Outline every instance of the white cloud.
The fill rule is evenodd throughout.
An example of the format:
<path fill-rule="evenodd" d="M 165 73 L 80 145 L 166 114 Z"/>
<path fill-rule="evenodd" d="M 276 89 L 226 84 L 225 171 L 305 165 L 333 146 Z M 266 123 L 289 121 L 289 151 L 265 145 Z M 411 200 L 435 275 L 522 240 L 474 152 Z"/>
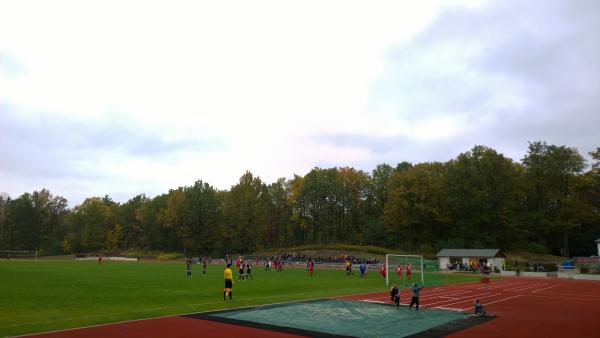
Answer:
<path fill-rule="evenodd" d="M 279 177 L 303 174 L 316 165 L 354 165 L 369 170 L 380 162 L 445 160 L 487 139 L 491 146 L 507 144 L 488 137 L 493 126 L 520 119 L 520 109 L 531 105 L 528 94 L 548 91 L 516 76 L 512 65 L 508 71 L 490 71 L 498 62 L 489 55 L 502 55 L 498 46 L 509 46 L 500 60 L 527 60 L 528 50 L 520 50 L 519 58 L 510 58 L 511 44 L 520 31 L 505 25 L 521 8 L 515 3 L 458 1 L 407 2 L 403 1 L 303 1 L 294 3 L 278 1 L 89 1 L 61 0 L 49 2 L 24 0 L 0 3 L 0 132 L 0 153 L 0 188 L 14 195 L 45 187 L 77 204 L 86 196 L 109 194 L 121 201 L 141 192 L 153 195 L 200 179 L 227 190 L 248 169 L 270 183 Z M 552 7 L 533 16 L 553 23 L 561 8 Z M 582 75 L 578 86 L 594 87 L 598 82 Z M 561 24 L 551 29 L 552 34 L 562 31 Z M 521 151 L 527 146 L 517 137 Z"/>
<path fill-rule="evenodd" d="M 44 172 L 36 172 L 35 180 L 1 167 L 3 179 L 12 195 L 46 186 L 79 202 L 85 196 L 107 194 L 122 196 L 143 192 L 154 194 L 201 179 L 222 188 L 229 188 L 247 168 L 270 181 L 282 176 L 305 172 L 323 159 L 347 162 L 368 156 L 362 151 L 328 148 L 311 140 L 319 132 L 376 130 L 378 125 L 365 109 L 370 85 L 382 68 L 383 53 L 388 44 L 409 41 L 439 10 L 439 1 L 422 4 L 387 1 L 371 4 L 358 1 L 308 1 L 285 3 L 279 1 L 225 2 L 197 1 L 100 1 L 83 3 L 78 1 L 17 1 L 0 5 L 0 54 L 18 62 L 18 71 L 0 72 L 1 114 L 19 114 L 22 124 L 50 120 L 53 128 L 62 122 L 75 130 L 61 130 L 58 144 L 38 142 L 36 153 L 46 153 L 45 160 L 57 162 L 59 171 L 64 171 L 65 179 L 46 178 Z M 93 139 L 85 150 L 69 154 L 78 147 L 74 142 L 99 125 L 132 131 L 132 140 L 120 136 L 118 141 L 128 143 L 143 135 L 144 139 L 154 136 L 161 142 L 200 142 L 202 149 L 185 149 L 151 157 L 154 148 L 140 154 L 121 151 L 135 147 Z M 17 136 L 9 142 L 24 144 L 28 141 Z"/>

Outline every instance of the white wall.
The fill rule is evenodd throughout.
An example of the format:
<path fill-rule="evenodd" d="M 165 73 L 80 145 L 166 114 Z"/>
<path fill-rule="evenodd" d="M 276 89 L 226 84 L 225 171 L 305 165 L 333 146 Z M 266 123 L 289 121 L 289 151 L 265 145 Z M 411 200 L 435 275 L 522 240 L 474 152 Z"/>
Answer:
<path fill-rule="evenodd" d="M 138 261 L 138 259 L 136 258 L 116 257 L 113 257 L 110 256 L 106 257 L 102 257 L 102 261 Z M 74 260 L 86 260 L 97 261 L 98 259 L 98 257 L 92 256 L 90 257 L 77 258 Z"/>
<path fill-rule="evenodd" d="M 489 260 L 491 264 L 492 271 L 494 271 L 494 267 L 496 267 L 499 269 L 497 270 L 503 271 L 503 269 L 502 267 L 505 262 L 505 259 L 503 258 L 493 258 Z"/>
<path fill-rule="evenodd" d="M 450 261 L 449 257 L 439 257 L 439 267 L 442 271 L 443 270 L 447 269 L 447 265 L 448 265 Z"/>

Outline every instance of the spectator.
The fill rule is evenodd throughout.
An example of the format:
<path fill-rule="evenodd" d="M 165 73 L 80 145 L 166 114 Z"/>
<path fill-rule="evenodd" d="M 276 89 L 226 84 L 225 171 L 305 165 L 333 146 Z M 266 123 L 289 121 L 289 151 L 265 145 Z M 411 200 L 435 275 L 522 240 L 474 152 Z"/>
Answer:
<path fill-rule="evenodd" d="M 483 305 L 481 304 L 479 299 L 476 299 L 475 304 L 475 315 L 485 315 L 486 313 L 484 309 L 483 310 Z"/>
<path fill-rule="evenodd" d="M 413 304 L 416 304 L 416 309 L 418 312 L 419 308 L 419 304 L 420 290 L 424 288 L 424 284 L 420 287 L 418 287 L 416 283 L 413 283 L 413 285 L 411 289 L 412 293 L 412 297 L 411 302 L 409 306 L 409 309 L 412 309 Z"/>
<path fill-rule="evenodd" d="M 395 283 L 394 282 L 393 287 L 391 290 L 391 301 L 398 307 L 399 307 L 400 299 L 400 294 L 399 289 L 397 283 Z M 418 305 L 417 306 L 418 308 Z"/>

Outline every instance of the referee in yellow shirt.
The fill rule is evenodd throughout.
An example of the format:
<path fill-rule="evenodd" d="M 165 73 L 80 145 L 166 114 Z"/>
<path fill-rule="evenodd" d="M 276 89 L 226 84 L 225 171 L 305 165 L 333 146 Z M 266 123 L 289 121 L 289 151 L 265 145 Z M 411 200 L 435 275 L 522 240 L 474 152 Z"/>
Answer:
<path fill-rule="evenodd" d="M 230 268 L 232 263 L 228 263 L 226 269 L 224 270 L 225 286 L 223 294 L 223 299 L 226 300 L 226 296 L 229 295 L 229 300 L 232 301 L 232 286 L 233 284 L 232 271 Z"/>

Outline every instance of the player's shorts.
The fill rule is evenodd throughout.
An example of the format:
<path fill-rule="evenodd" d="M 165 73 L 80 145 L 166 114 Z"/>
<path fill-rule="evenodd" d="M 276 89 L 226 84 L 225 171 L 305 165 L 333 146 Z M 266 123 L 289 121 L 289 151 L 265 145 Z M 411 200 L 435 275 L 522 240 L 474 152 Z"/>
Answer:
<path fill-rule="evenodd" d="M 230 279 L 226 279 L 225 282 L 225 289 L 232 289 L 232 280 Z"/>
<path fill-rule="evenodd" d="M 239 269 L 239 273 L 240 275 L 244 273 L 243 269 Z"/>

